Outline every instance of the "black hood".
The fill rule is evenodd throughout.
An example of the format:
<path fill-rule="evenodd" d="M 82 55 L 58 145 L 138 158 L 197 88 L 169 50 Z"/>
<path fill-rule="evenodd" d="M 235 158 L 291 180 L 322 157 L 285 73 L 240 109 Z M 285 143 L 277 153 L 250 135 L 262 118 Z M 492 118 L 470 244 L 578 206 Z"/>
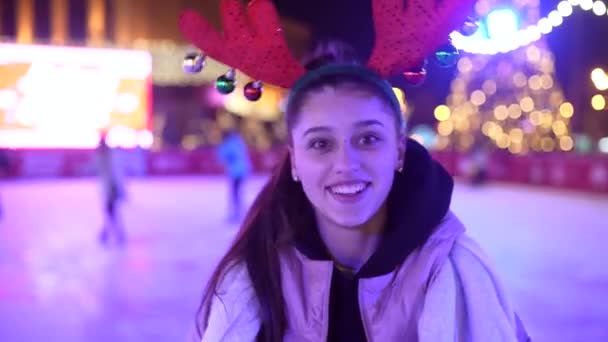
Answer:
<path fill-rule="evenodd" d="M 453 188 L 453 179 L 443 167 L 431 157 L 427 150 L 414 140 L 408 138 L 403 172 L 396 174 L 393 186 L 388 198 L 388 217 L 386 230 L 377 250 L 360 270 L 357 274 L 358 279 L 379 276 L 393 271 L 416 248 L 423 245 L 449 211 Z M 296 248 L 310 259 L 317 260 L 331 260 L 316 226 L 313 230 L 309 228 L 305 234 L 296 235 Z"/>

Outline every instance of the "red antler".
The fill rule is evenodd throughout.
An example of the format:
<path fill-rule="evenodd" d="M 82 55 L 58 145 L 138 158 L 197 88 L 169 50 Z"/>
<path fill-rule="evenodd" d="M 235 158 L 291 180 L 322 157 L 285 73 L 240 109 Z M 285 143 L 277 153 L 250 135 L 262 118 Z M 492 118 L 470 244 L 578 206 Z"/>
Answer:
<path fill-rule="evenodd" d="M 436 0 L 409 0 L 405 11 L 404 8 L 404 0 L 372 0 L 376 42 L 371 56 L 368 62 L 368 67 L 374 70 L 384 77 L 388 78 L 417 66 L 430 54 L 447 41 L 450 33 L 464 23 L 471 10 L 475 0 L 442 0 L 439 5 Z"/>
<path fill-rule="evenodd" d="M 292 55 L 282 34 L 277 11 L 270 0 L 254 0 L 247 6 L 247 10 L 241 5 L 240 0 L 222 0 L 220 6 L 223 29 L 223 34 L 218 33 L 209 23 L 194 11 L 187 10 L 182 13 L 179 20 L 180 29 L 186 37 L 205 54 L 221 62 L 239 70 L 255 79 L 286 88 L 290 87 L 295 81 L 305 73 L 305 69 Z"/>

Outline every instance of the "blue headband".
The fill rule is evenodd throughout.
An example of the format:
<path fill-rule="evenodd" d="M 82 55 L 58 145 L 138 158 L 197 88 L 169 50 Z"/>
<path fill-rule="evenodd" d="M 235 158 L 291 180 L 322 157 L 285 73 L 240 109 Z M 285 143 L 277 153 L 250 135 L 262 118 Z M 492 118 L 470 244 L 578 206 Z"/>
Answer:
<path fill-rule="evenodd" d="M 375 72 L 363 66 L 358 65 L 340 64 L 329 64 L 310 71 L 300 78 L 296 82 L 291 89 L 288 99 L 287 105 L 288 111 L 295 98 L 300 94 L 302 90 L 328 76 L 348 76 L 359 79 L 377 88 L 385 97 L 390 102 L 391 106 L 397 113 L 401 113 L 401 106 L 389 82 L 383 79 Z"/>

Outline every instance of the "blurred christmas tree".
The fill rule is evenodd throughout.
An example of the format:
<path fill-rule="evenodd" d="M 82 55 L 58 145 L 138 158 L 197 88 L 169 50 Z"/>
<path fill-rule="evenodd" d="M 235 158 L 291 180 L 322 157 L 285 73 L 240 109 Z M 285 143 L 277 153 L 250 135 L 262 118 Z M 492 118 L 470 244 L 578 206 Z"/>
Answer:
<path fill-rule="evenodd" d="M 504 1 L 480 0 L 475 9 L 480 18 L 478 31 L 471 37 L 465 37 L 466 41 L 457 41 L 457 37 L 453 37 L 457 46 L 468 43 L 466 51 L 478 50 L 478 54 L 464 53 L 457 65 L 458 73 L 451 85 L 451 92 L 445 104 L 435 108 L 435 116 L 438 120 L 437 129 L 439 136 L 438 149 L 453 148 L 460 151 L 466 151 L 476 146 L 487 144 L 509 151 L 514 154 L 525 154 L 531 151 L 548 152 L 557 150 L 568 151 L 573 149 L 574 142 L 570 134 L 569 122 L 574 112 L 572 105 L 565 101 L 563 93 L 554 76 L 554 59 L 542 36 L 561 23 L 563 16 L 569 15 L 567 8 L 561 12 L 555 11 L 547 18 L 539 19 L 539 0 Z"/>

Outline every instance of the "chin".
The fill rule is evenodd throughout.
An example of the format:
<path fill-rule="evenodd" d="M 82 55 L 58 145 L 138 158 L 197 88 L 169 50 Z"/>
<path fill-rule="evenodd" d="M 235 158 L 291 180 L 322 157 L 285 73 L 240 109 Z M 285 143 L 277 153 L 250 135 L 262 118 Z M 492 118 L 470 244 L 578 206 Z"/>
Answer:
<path fill-rule="evenodd" d="M 363 214 L 355 215 L 347 215 L 341 214 L 339 215 L 328 215 L 329 219 L 339 226 L 346 228 L 350 228 L 354 229 L 359 227 L 363 225 L 369 221 L 372 215 L 361 215 Z"/>

